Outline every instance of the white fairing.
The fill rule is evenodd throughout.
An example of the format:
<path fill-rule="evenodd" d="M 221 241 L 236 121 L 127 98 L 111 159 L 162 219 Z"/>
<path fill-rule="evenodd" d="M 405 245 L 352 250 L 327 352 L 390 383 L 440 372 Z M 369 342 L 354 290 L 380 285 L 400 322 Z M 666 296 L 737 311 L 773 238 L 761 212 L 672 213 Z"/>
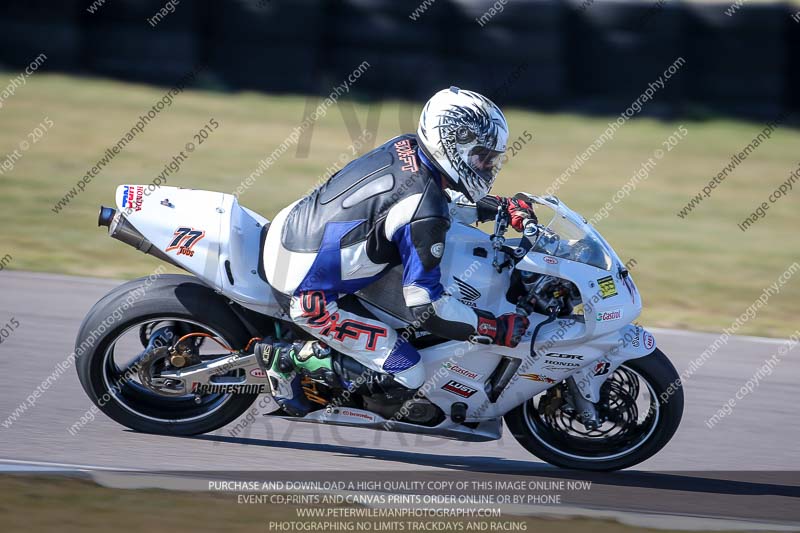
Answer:
<path fill-rule="evenodd" d="M 656 347 L 654 336 L 632 323 L 641 313 L 642 301 L 631 277 L 623 275 L 624 266 L 602 237 L 557 200 L 551 205 L 561 217 L 570 217 L 607 250 L 608 269 L 531 250 L 517 265 L 515 269 L 551 275 L 572 281 L 580 291 L 584 306 L 584 315 L 559 319 L 541 328 L 536 340 L 536 357 L 530 357 L 530 340 L 534 327 L 548 317 L 535 314 L 530 317 L 532 325 L 516 349 L 451 341 L 420 350 L 427 379 L 422 388 L 427 398 L 449 414 L 455 401 L 467 403 L 467 422 L 491 421 L 569 376 L 574 376 L 584 397 L 597 402 L 601 384 L 623 361 L 652 354 Z M 117 189 L 117 207 L 142 235 L 170 256 L 178 264 L 232 300 L 261 313 L 286 319 L 273 297 L 269 286 L 259 275 L 261 233 L 268 220 L 239 205 L 233 195 L 162 186 L 147 197 L 142 186 L 125 186 Z M 499 315 L 515 311 L 515 305 L 506 299 L 513 269 L 507 268 L 498 274 L 492 265 L 493 251 L 488 235 L 477 228 L 454 222 L 447 239 L 441 267 L 444 290 L 469 306 Z M 489 398 L 489 381 L 504 356 L 520 363 L 507 385 L 492 402 Z M 402 323 L 365 302 L 366 306 L 394 327 L 403 327 Z M 437 428 L 451 433 L 467 430 L 448 419 Z"/>
<path fill-rule="evenodd" d="M 642 306 L 641 298 L 630 276 L 623 278 L 621 261 L 602 238 L 565 206 L 554 201 L 552 207 L 565 217 L 572 216 L 575 223 L 583 226 L 607 248 L 611 263 L 609 269 L 531 251 L 515 267 L 520 270 L 550 275 L 572 281 L 582 294 L 585 315 L 569 319 L 559 319 L 541 328 L 536 339 L 536 357 L 530 357 L 530 340 L 535 326 L 548 317 L 535 314 L 530 316 L 531 326 L 519 346 L 514 349 L 457 342 L 446 343 L 422 351 L 430 386 L 427 397 L 447 412 L 453 402 L 460 401 L 468 404 L 467 421 L 486 420 L 501 416 L 521 403 L 573 375 L 582 394 L 591 401 L 598 401 L 601 384 L 626 360 L 648 355 L 656 349 L 655 338 L 643 328 L 631 324 L 640 314 Z M 498 274 L 492 266 L 492 247 L 487 235 L 474 227 L 456 223 L 449 233 L 442 265 L 442 279 L 446 289 L 465 303 L 498 315 L 515 311 L 515 305 L 506 299 L 511 273 L 509 268 Z M 488 399 L 486 382 L 504 356 L 520 360 L 520 366 L 494 403 Z M 451 379 L 467 387 L 461 398 L 453 394 L 447 385 Z"/>
<path fill-rule="evenodd" d="M 148 193 L 146 186 L 124 185 L 118 187 L 116 197 L 117 207 L 138 231 L 182 267 L 222 293 L 244 306 L 265 314 L 278 316 L 280 311 L 269 286 L 259 275 L 261 231 L 269 223 L 267 219 L 241 206 L 233 195 L 221 193 L 173 187 L 161 187 Z"/>
<path fill-rule="evenodd" d="M 441 262 L 442 282 L 447 292 L 453 295 L 463 303 L 476 309 L 507 312 L 513 312 L 515 306 L 506 300 L 505 293 L 510 283 L 511 270 L 507 269 L 498 274 L 492 265 L 492 246 L 484 232 L 474 227 L 458 223 L 454 223 L 448 232 L 444 255 Z"/>

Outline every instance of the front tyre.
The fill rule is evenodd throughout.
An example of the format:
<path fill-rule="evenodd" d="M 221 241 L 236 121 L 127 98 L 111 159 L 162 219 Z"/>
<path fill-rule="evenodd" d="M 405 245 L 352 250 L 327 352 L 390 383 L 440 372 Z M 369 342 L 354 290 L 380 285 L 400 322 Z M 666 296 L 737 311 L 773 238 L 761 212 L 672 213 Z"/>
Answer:
<path fill-rule="evenodd" d="M 171 396 L 158 394 L 143 384 L 130 369 L 143 350 L 142 345 L 149 333 L 167 323 L 176 336 L 192 332 L 208 333 L 234 349 L 244 347 L 249 337 L 246 330 L 224 299 L 192 277 L 181 275 L 162 275 L 156 278 L 142 278 L 123 284 L 97 302 L 82 323 L 76 342 L 76 367 L 81 384 L 92 402 L 113 420 L 133 430 L 149 433 L 172 435 L 191 435 L 207 433 L 226 425 L 240 416 L 255 401 L 256 394 L 214 394 Z"/>
<path fill-rule="evenodd" d="M 603 424 L 591 431 L 583 427 L 567 403 L 553 404 L 548 400 L 557 387 L 567 387 L 562 384 L 522 404 L 505 415 L 504 420 L 517 441 L 533 454 L 551 464 L 565 468 L 598 471 L 608 471 L 629 468 L 651 457 L 667 444 L 679 426 L 683 411 L 684 398 L 677 371 L 665 355 L 657 348 L 653 353 L 645 357 L 626 361 L 605 382 L 601 391 L 600 409 L 605 415 Z"/>

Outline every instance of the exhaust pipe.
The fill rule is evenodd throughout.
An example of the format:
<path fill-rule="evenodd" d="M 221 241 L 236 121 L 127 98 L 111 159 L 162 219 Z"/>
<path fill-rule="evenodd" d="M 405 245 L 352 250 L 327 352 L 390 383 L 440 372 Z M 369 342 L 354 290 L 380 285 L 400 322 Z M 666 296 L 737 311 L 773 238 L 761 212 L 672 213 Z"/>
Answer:
<path fill-rule="evenodd" d="M 181 269 L 185 269 L 163 251 L 156 247 L 137 230 L 121 213 L 110 207 L 101 206 L 98 217 L 98 227 L 108 227 L 109 236 L 131 246 L 144 253 L 155 257 Z"/>
<path fill-rule="evenodd" d="M 115 209 L 109 207 L 101 206 L 98 218 L 98 226 L 100 227 L 104 226 L 109 227 L 116 213 Z"/>

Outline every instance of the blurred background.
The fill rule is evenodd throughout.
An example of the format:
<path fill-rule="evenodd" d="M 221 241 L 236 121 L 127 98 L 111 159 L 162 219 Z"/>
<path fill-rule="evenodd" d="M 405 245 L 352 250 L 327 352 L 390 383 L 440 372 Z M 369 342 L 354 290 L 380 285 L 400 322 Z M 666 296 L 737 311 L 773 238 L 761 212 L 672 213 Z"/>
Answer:
<path fill-rule="evenodd" d="M 22 69 L 40 53 L 46 53 L 48 70 L 170 85 L 199 64 L 205 65 L 203 83 L 224 90 L 249 89 L 274 93 L 326 93 L 364 59 L 372 65 L 371 75 L 358 84 L 358 95 L 376 99 L 395 97 L 424 100 L 439 87 L 462 85 L 493 96 L 500 103 L 553 111 L 559 109 L 611 112 L 630 101 L 679 55 L 687 60 L 686 71 L 665 90 L 647 114 L 669 115 L 711 112 L 762 115 L 800 107 L 800 24 L 791 17 L 800 5 L 749 0 L 706 2 L 580 0 L 571 2 L 542 0 L 206 0 L 60 0 L 3 1 L 0 24 L 0 60 L 9 67 Z M 166 14 L 153 26 L 153 17 L 166 6 Z"/>
<path fill-rule="evenodd" d="M 708 2 L 576 0 L 227 0 L 5 0 L 0 7 L 0 261 L 2 268 L 124 278 L 151 273 L 157 262 L 108 239 L 96 225 L 97 206 L 114 204 L 114 192 L 121 183 L 154 183 L 239 193 L 241 203 L 269 217 L 350 160 L 397 134 L 414 131 L 422 103 L 435 91 L 453 84 L 484 93 L 505 109 L 516 145 L 494 188 L 499 194 L 552 192 L 588 218 L 610 204 L 595 224 L 632 268 L 646 303 L 643 324 L 716 331 L 729 325 L 795 262 L 800 244 L 797 199 L 790 190 L 744 231 L 738 226 L 798 168 L 800 151 L 800 4 L 742 0 Z M 789 280 L 768 306 L 738 332 L 785 336 L 793 332 L 800 284 Z M 687 209 L 693 198 L 767 127 L 771 135 L 735 164 L 709 195 Z M 112 157 L 107 154 L 161 101 L 159 112 Z M 291 133 L 321 106 L 326 108 L 292 141 Z M 646 165 L 658 149 L 664 152 L 654 165 Z M 618 125 L 598 144 L 611 122 Z M 191 141 L 197 149 L 183 154 Z"/>

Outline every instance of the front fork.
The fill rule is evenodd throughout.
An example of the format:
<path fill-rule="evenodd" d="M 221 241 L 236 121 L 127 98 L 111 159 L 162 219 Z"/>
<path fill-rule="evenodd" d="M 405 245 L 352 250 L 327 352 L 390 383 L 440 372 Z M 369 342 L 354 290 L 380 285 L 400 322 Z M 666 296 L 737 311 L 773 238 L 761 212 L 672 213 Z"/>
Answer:
<path fill-rule="evenodd" d="M 578 420 L 585 426 L 587 430 L 594 430 L 598 428 L 600 423 L 595 403 L 586 398 L 580 391 L 578 384 L 573 375 L 567 379 L 567 385 L 572 397 Z"/>
<path fill-rule="evenodd" d="M 601 398 L 600 392 L 603 384 L 625 361 L 650 355 L 656 350 L 656 344 L 653 335 L 640 326 L 628 325 L 618 331 L 619 339 L 606 351 L 605 355 L 571 375 L 567 380 L 567 384 L 574 400 L 574 406 L 578 414 L 579 419 L 589 430 L 596 429 L 602 421 L 598 418 L 597 405 Z"/>

